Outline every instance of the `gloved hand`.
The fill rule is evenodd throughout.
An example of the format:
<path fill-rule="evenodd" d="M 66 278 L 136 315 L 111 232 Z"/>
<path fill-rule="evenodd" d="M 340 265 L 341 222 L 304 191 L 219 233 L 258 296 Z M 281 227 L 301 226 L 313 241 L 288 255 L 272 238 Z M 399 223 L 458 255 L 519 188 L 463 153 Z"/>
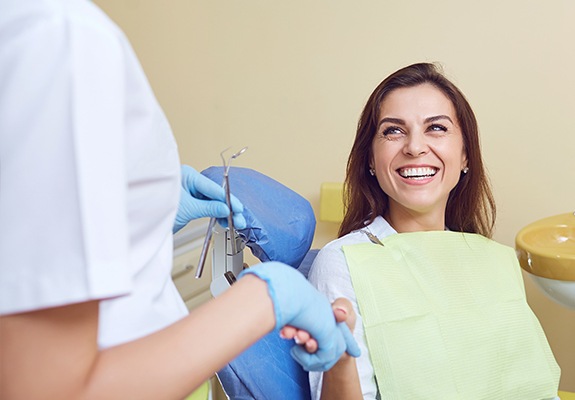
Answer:
<path fill-rule="evenodd" d="M 268 286 L 268 292 L 272 300 L 276 321 L 276 330 L 289 325 L 309 332 L 318 344 L 318 350 L 314 353 L 309 353 L 300 346 L 294 346 L 291 350 L 292 357 L 307 371 L 326 371 L 332 367 L 346 350 L 349 355 L 356 357 L 360 355 L 359 347 L 345 323 L 336 324 L 333 311 L 327 299 L 308 283 L 303 275 L 291 267 L 278 262 L 266 262 L 245 270 L 238 276 L 242 277 L 247 274 L 253 274 L 266 282 Z"/>
<path fill-rule="evenodd" d="M 225 201 L 225 192 L 223 188 L 191 167 L 183 165 L 181 171 L 181 192 L 178 210 L 173 228 L 173 233 L 175 233 L 188 224 L 191 220 L 203 217 L 211 217 L 218 218 L 218 223 L 227 228 L 227 217 L 230 212 Z M 246 221 L 242 214 L 243 210 L 243 206 L 239 200 L 232 195 L 231 198 L 231 203 L 234 214 L 233 217 L 234 224 L 236 229 L 244 229 L 246 226 Z"/>

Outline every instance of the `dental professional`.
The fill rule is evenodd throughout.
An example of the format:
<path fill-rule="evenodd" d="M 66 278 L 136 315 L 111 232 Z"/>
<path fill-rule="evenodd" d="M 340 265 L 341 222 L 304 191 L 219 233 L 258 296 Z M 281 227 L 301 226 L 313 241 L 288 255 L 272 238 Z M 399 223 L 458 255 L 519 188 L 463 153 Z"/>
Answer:
<path fill-rule="evenodd" d="M 309 373 L 312 399 L 346 400 L 405 399 L 458 399 L 539 400 L 556 398 L 560 371 L 541 327 L 526 301 L 521 271 L 514 250 L 490 240 L 495 222 L 495 205 L 481 155 L 478 125 L 473 111 L 462 92 L 444 76 L 438 64 L 418 63 L 397 70 L 382 81 L 372 92 L 360 116 L 355 139 L 349 155 L 344 188 L 346 208 L 338 238 L 321 249 L 310 270 L 309 281 L 330 299 L 345 297 L 351 301 L 353 313 L 347 318 L 362 351 L 358 359 L 345 356 L 329 371 Z"/>
<path fill-rule="evenodd" d="M 93 3 L 83 0 L 0 0 L 0 227 L 0 399 L 182 399 L 242 351 L 268 332 L 288 325 L 309 331 L 320 347 L 312 355 L 295 346 L 293 356 L 307 369 L 329 369 L 345 351 L 357 355 L 354 339 L 336 322 L 330 303 L 293 268 L 274 262 L 257 265 L 245 271 L 231 289 L 189 314 L 171 279 L 173 233 L 194 218 L 209 216 L 220 218 L 228 216 L 223 189 L 188 166 L 180 167 L 177 148 L 168 123 L 132 49 L 120 29 Z M 236 225 L 243 227 L 242 206 L 235 198 L 232 204 Z"/>

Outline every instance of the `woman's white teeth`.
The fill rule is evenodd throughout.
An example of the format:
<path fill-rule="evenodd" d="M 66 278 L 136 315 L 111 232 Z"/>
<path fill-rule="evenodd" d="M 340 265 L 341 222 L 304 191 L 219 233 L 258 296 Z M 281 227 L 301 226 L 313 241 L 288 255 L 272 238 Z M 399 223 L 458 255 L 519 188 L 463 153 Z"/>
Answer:
<path fill-rule="evenodd" d="M 421 167 L 419 168 L 403 168 L 398 171 L 401 176 L 405 178 L 416 179 L 422 179 L 433 176 L 437 173 L 437 169 L 429 167 Z"/>

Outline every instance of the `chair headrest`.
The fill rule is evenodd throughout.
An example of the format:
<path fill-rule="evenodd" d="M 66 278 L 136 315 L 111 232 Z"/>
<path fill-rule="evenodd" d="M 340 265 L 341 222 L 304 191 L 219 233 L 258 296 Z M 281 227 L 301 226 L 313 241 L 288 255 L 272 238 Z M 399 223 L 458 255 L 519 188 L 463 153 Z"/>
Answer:
<path fill-rule="evenodd" d="M 231 193 L 239 199 L 244 206 L 244 214 L 247 224 L 247 228 L 237 231 L 246 241 L 253 254 L 261 261 L 279 261 L 297 268 L 305 257 L 312 244 L 316 221 L 311 205 L 305 198 L 270 177 L 249 168 L 230 167 L 228 175 Z M 223 167 L 210 167 L 201 173 L 220 185 L 223 180 Z"/>

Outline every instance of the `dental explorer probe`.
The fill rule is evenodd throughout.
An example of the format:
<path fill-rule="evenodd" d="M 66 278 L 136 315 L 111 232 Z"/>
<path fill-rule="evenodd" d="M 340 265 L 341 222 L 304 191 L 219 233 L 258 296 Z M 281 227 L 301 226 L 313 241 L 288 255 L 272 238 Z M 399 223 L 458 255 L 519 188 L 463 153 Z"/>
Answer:
<path fill-rule="evenodd" d="M 226 203 L 230 211 L 230 213 L 227 218 L 228 222 L 228 228 L 232 235 L 234 234 L 235 230 L 233 222 L 233 213 L 231 203 L 231 195 L 229 181 L 229 171 L 232 160 L 238 157 L 246 151 L 248 147 L 246 146 L 235 153 L 229 158 L 227 164 L 223 154 L 230 148 L 227 148 L 220 153 L 223 162 L 224 172 L 224 180 L 222 185 L 225 189 Z M 216 222 L 216 218 L 210 218 L 198 265 L 195 277 L 197 279 L 201 278 L 207 256 L 208 251 L 212 236 L 214 226 Z M 232 253 L 236 255 L 237 251 L 236 242 L 231 237 Z"/>
<path fill-rule="evenodd" d="M 228 161 L 227 165 L 222 153 L 221 156 L 224 167 L 224 183 L 225 187 L 226 203 L 230 211 L 227 218 L 228 220 L 228 227 L 230 234 L 230 240 L 232 247 L 232 254 L 237 254 L 237 246 L 236 242 L 232 236 L 235 235 L 235 230 L 233 222 L 233 212 L 231 202 L 231 196 L 229 180 L 229 171 L 231 164 L 232 160 L 238 157 L 246 151 L 248 147 L 244 147 L 236 153 L 233 154 Z"/>

